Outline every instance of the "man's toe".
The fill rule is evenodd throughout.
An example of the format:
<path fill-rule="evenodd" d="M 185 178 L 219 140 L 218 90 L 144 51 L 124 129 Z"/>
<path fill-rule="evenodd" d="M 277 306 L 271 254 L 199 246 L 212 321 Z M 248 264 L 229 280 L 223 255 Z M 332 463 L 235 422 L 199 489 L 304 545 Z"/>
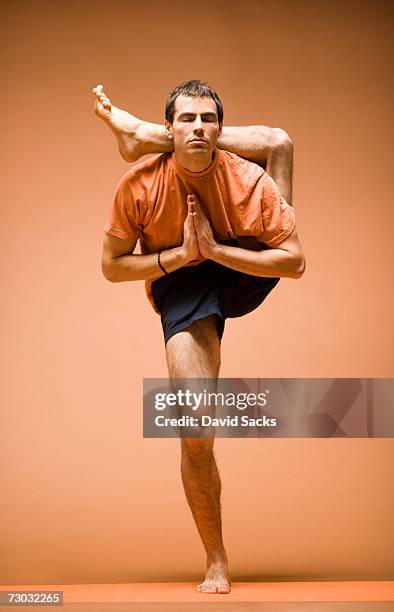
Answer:
<path fill-rule="evenodd" d="M 216 593 L 217 591 L 217 586 L 214 584 L 209 584 L 205 586 L 204 591 L 204 592 L 209 593 Z"/>

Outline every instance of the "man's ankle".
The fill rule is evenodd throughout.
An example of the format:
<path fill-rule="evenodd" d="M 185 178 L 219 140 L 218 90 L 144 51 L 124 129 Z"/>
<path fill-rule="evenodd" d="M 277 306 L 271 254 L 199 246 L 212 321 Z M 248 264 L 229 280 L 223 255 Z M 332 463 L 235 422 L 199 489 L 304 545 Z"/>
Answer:
<path fill-rule="evenodd" d="M 139 151 L 141 156 L 154 153 L 164 153 L 173 151 L 173 143 L 166 137 L 164 127 L 153 123 L 141 121 L 136 129 L 135 138 L 136 146 Z"/>
<path fill-rule="evenodd" d="M 209 554 L 207 554 L 207 564 L 209 565 L 216 564 L 227 565 L 227 556 L 225 551 L 224 548 L 222 550 L 213 552 Z"/>

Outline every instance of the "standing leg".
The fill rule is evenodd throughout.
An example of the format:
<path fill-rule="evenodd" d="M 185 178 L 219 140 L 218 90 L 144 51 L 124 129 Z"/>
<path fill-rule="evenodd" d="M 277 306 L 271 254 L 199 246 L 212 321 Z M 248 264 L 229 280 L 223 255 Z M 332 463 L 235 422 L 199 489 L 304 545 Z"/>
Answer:
<path fill-rule="evenodd" d="M 186 497 L 207 555 L 207 569 L 205 579 L 196 589 L 201 592 L 212 593 L 229 593 L 231 589 L 228 573 L 228 560 L 223 544 L 220 499 L 221 483 L 213 451 L 214 437 L 207 438 L 181 438 L 181 474 Z M 186 329 L 176 334 L 169 339 L 166 346 L 166 354 L 170 379 L 183 378 L 181 379 L 200 378 L 217 379 L 220 365 L 220 344 L 216 324 L 216 316 L 212 315 L 194 322 Z"/>

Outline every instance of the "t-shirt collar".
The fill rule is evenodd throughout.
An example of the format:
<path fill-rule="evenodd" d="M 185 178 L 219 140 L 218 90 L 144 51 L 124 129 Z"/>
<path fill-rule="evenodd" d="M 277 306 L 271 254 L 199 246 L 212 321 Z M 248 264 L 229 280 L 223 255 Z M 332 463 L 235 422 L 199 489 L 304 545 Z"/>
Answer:
<path fill-rule="evenodd" d="M 198 172 L 194 172 L 187 169 L 181 166 L 177 161 L 173 152 L 170 159 L 170 160 L 176 172 L 182 175 L 195 178 L 205 177 L 214 171 L 219 159 L 220 153 L 219 149 L 214 149 L 214 158 L 212 162 L 205 170 Z"/>

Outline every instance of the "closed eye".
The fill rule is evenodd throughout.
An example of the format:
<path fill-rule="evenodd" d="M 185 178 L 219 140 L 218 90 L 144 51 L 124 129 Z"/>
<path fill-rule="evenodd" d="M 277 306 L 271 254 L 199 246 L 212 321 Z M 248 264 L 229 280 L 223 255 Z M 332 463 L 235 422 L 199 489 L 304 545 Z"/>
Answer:
<path fill-rule="evenodd" d="M 201 118 L 203 122 L 216 122 L 217 118 L 215 114 L 205 114 L 201 115 Z M 186 122 L 194 121 L 196 117 L 196 115 L 188 114 L 184 114 L 179 117 L 180 122 L 181 121 Z"/>

